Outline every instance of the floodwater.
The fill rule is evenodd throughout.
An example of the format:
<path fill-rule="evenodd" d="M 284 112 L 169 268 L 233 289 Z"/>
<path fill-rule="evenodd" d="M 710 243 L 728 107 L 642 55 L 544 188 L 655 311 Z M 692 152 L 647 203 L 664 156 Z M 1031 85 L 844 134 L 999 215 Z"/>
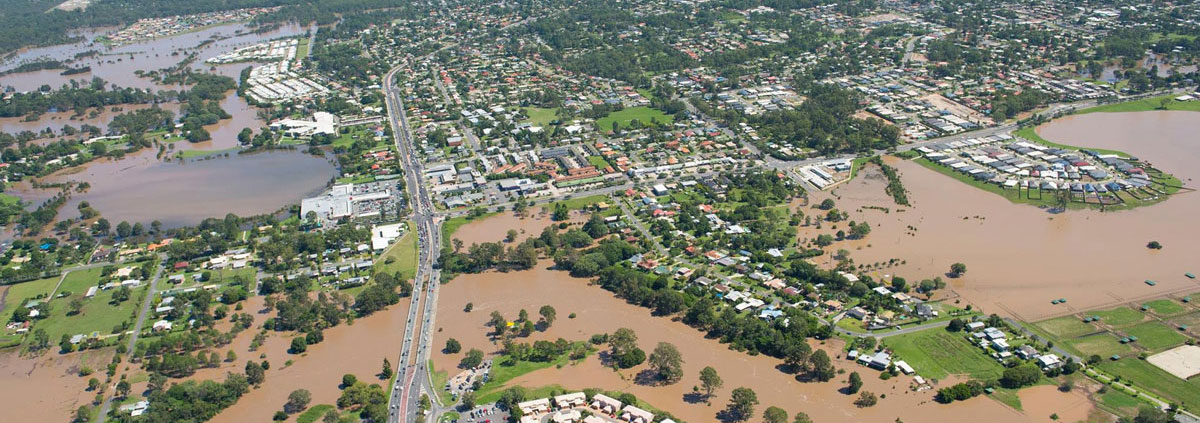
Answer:
<path fill-rule="evenodd" d="M 93 351 L 63 355 L 57 353 L 57 346 L 51 346 L 52 351 L 36 357 L 20 357 L 15 349 L 0 353 L 0 407 L 5 415 L 23 421 L 54 422 L 68 421 L 80 405 L 90 405 L 95 393 L 86 391 L 88 378 L 95 377 L 103 382 L 105 369 L 112 356 L 111 350 Z M 79 370 L 83 365 L 95 371 L 89 376 L 79 376 Z"/>
<path fill-rule="evenodd" d="M 339 387 L 343 374 L 355 374 L 360 381 L 385 385 L 387 381 L 378 379 L 375 375 L 380 371 L 383 359 L 387 358 L 395 365 L 399 355 L 409 301 L 406 297 L 399 304 L 365 318 L 358 319 L 351 325 L 344 324 L 325 330 L 325 341 L 311 346 L 304 355 L 287 354 L 291 337 L 271 336 L 257 352 L 248 352 L 249 339 L 253 337 L 253 329 L 239 335 L 250 335 L 234 342 L 232 347 L 240 359 L 226 369 L 196 376 L 222 380 L 226 371 L 243 371 L 246 359 L 261 360 L 258 355 L 265 352 L 272 368 L 266 372 L 266 381 L 262 386 L 247 393 L 236 403 L 213 418 L 211 422 L 218 423 L 263 422 L 270 421 L 275 411 L 281 410 L 289 394 L 296 389 L 308 389 L 312 395 L 310 406 L 320 404 L 335 404 L 341 393 Z M 293 360 L 293 364 L 285 367 L 286 360 Z M 256 325 L 262 321 L 256 316 Z"/>
<path fill-rule="evenodd" d="M 1005 198 L 961 183 L 909 161 L 893 160 L 915 207 L 899 209 L 885 193 L 882 178 L 859 178 L 833 191 L 841 210 L 854 210 L 868 206 L 891 207 L 891 214 L 864 208 L 865 217 L 873 226 L 867 238 L 850 244 L 853 258 L 860 264 L 900 257 L 907 262 L 888 271 L 912 281 L 944 275 L 954 261 L 966 264 L 968 271 L 960 278 L 947 280 L 951 289 L 987 312 L 1033 320 L 1200 289 L 1184 272 L 1196 272 L 1195 252 L 1200 248 L 1200 227 L 1194 219 L 1200 212 L 1200 193 L 1184 192 L 1155 205 L 1124 211 L 1072 210 L 1058 215 L 1029 205 L 1012 204 Z M 1200 175 L 1200 145 L 1194 135 L 1200 131 L 1200 113 L 1155 111 L 1130 113 L 1097 113 L 1065 117 L 1039 129 L 1043 137 L 1068 144 L 1120 150 L 1133 154 L 1193 186 Z M 1163 243 L 1164 249 L 1156 251 L 1145 248 L 1151 239 Z M 1051 299 L 1068 298 L 1067 304 L 1050 305 Z M 1154 279 L 1158 286 L 1150 287 L 1142 281 Z"/>
<path fill-rule="evenodd" d="M 197 70 L 214 70 L 218 73 L 237 79 L 239 71 L 252 63 L 241 63 L 215 67 L 205 64 L 204 60 L 237 48 L 273 39 L 303 35 L 309 28 L 295 24 L 284 25 L 274 30 L 255 35 L 245 23 L 237 23 L 212 27 L 197 31 L 109 48 L 91 41 L 107 32 L 102 29 L 81 33 L 87 40 L 79 43 L 24 50 L 0 65 L 0 71 L 14 68 L 22 63 L 46 60 L 70 61 L 69 67 L 91 66 L 90 72 L 66 76 L 60 75 L 63 69 L 56 69 L 0 76 L 0 86 L 10 86 L 19 91 L 33 91 L 45 84 L 57 88 L 74 80 L 86 85 L 96 76 L 118 87 L 149 88 L 175 88 L 158 86 L 149 78 L 140 78 L 134 72 L 139 70 L 148 71 L 159 70 L 177 65 L 190 53 L 197 53 L 197 59 L 189 66 Z M 74 60 L 75 54 L 91 50 L 99 51 L 98 55 Z M 216 40 L 202 47 L 198 46 L 207 40 Z"/>
<path fill-rule="evenodd" d="M 73 217 L 79 201 L 87 200 L 110 221 L 147 222 L 158 219 L 170 228 L 194 224 L 207 217 L 219 217 L 229 213 L 248 215 L 272 212 L 322 188 L 335 174 L 335 167 L 328 161 L 294 152 L 274 152 L 180 164 L 159 161 L 154 147 L 116 161 L 96 161 L 43 178 L 40 182 L 85 181 L 91 184 L 91 191 L 75 194 L 61 212 L 63 217 Z M 174 36 L 125 45 L 112 49 L 92 42 L 103 30 L 81 32 L 87 40 L 80 43 L 25 50 L 8 59 L 0 69 L 8 69 L 25 62 L 42 59 L 73 60 L 72 66 L 91 66 L 92 72 L 68 77 L 58 75 L 59 70 L 24 73 L 0 76 L 0 86 L 11 86 L 20 91 L 33 90 L 45 83 L 57 88 L 73 79 L 86 84 L 93 76 L 103 78 L 114 86 L 160 89 L 181 89 L 177 86 L 161 86 L 135 75 L 136 70 L 156 70 L 173 66 L 190 53 L 197 53 L 191 68 L 238 78 L 239 70 L 253 63 L 240 63 L 209 67 L 204 60 L 236 48 L 276 38 L 303 35 L 307 28 L 293 24 L 260 34 L 253 34 L 245 24 L 230 24 Z M 167 144 L 166 157 L 172 157 L 176 150 L 222 150 L 237 147 L 237 133 L 246 127 L 256 131 L 266 125 L 257 115 L 257 110 L 230 91 L 220 105 L 233 117 L 206 127 L 213 139 L 202 143 L 175 142 Z M 85 123 L 105 129 L 116 113 L 110 108 L 93 117 L 85 116 L 73 118 L 73 112 L 49 112 L 36 121 L 26 122 L 21 118 L 0 119 L 0 131 L 13 133 L 25 130 L 37 132 L 49 128 L 59 133 L 64 125 L 78 127 Z M 27 186 L 16 193 L 35 207 L 58 191 L 30 190 Z M 74 54 L 89 50 L 101 51 L 100 55 L 74 60 Z M 171 103 L 159 106 L 179 114 L 179 104 Z M 149 105 L 122 105 L 123 112 L 143 108 Z"/>
<path fill-rule="evenodd" d="M 73 193 L 60 212 L 60 219 L 78 216 L 77 205 L 82 201 L 87 201 L 110 221 L 150 222 L 157 219 L 166 227 L 176 227 L 194 224 L 208 217 L 222 217 L 229 213 L 246 216 L 272 212 L 322 188 L 335 176 L 335 169 L 326 158 L 312 156 L 298 151 L 273 151 L 244 154 L 231 153 L 229 158 L 164 162 L 155 158 L 153 150 L 118 160 L 107 159 L 59 172 L 42 179 L 44 183 L 86 181 L 92 186 L 85 193 Z"/>
<path fill-rule="evenodd" d="M 950 405 L 943 405 L 932 402 L 934 391 L 913 392 L 908 389 L 911 378 L 903 376 L 884 381 L 876 377 L 876 373 L 839 357 L 840 341 L 814 347 L 829 350 L 837 367 L 864 374 L 864 390 L 887 395 L 875 407 L 859 409 L 852 404 L 856 397 L 838 392 L 846 383 L 846 374 L 826 383 L 803 383 L 777 369 L 781 361 L 767 356 L 753 356 L 731 350 L 690 327 L 667 318 L 651 316 L 648 309 L 630 305 L 583 279 L 572 278 L 565 272 L 548 269 L 549 261 L 543 261 L 536 269 L 517 272 L 462 275 L 442 287 L 434 345 L 440 346 L 451 336 L 461 342 L 463 352 L 475 347 L 492 354 L 502 348 L 488 340 L 486 323 L 491 312 L 498 311 L 513 320 L 523 307 L 534 316 L 543 304 L 555 306 L 558 318 L 546 332 L 539 332 L 520 342 L 561 337 L 570 340 L 585 340 L 594 334 L 610 332 L 622 327 L 635 329 L 642 349 L 649 351 L 659 342 L 671 342 L 681 351 L 685 362 L 683 379 L 674 385 L 652 386 L 635 382 L 635 377 L 646 365 L 618 372 L 604 366 L 595 353 L 580 364 L 540 370 L 516 378 L 509 384 L 530 387 L 558 384 L 571 389 L 594 387 L 628 392 L 684 420 L 693 422 L 716 421 L 715 414 L 727 404 L 731 389 L 742 386 L 754 388 L 761 403 L 756 409 L 759 413 L 769 406 L 779 406 L 792 414 L 798 411 L 806 412 L 816 421 L 856 421 L 889 422 L 899 418 L 905 421 L 956 421 L 969 414 L 978 423 L 1036 421 L 997 402 L 982 397 Z M 692 386 L 699 386 L 698 373 L 704 366 L 714 366 L 724 380 L 724 387 L 716 393 L 711 406 L 691 400 Z M 450 354 L 434 352 L 435 369 L 457 373 L 456 365 L 464 353 Z M 464 304 L 473 302 L 473 312 L 463 312 Z"/>

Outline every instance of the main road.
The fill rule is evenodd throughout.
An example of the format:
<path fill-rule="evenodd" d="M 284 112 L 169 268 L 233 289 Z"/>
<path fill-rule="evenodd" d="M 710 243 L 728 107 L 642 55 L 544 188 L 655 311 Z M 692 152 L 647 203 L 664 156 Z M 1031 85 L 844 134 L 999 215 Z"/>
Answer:
<path fill-rule="evenodd" d="M 420 395 L 413 390 L 425 390 L 434 402 L 434 418 L 438 409 L 436 390 L 430 385 L 429 370 L 426 365 L 431 348 L 433 320 L 436 310 L 436 299 L 439 275 L 433 267 L 440 249 L 440 222 L 432 203 L 428 189 L 423 182 L 423 170 L 420 158 L 416 154 L 402 98 L 395 85 L 395 75 L 406 67 L 402 65 L 394 68 L 386 75 L 383 85 L 389 118 L 405 177 L 406 189 L 405 194 L 412 211 L 411 217 L 418 235 L 418 263 L 413 283 L 414 287 L 395 376 L 389 400 L 389 422 L 396 423 L 414 421 L 419 412 L 418 405 Z"/>

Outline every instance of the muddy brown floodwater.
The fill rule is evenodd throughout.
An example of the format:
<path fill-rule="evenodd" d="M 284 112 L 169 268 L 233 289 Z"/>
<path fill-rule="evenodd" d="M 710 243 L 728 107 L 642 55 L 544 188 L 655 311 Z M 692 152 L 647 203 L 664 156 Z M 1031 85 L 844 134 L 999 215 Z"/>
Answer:
<path fill-rule="evenodd" d="M 167 227 L 192 225 L 207 217 L 220 217 L 230 212 L 243 216 L 272 212 L 322 189 L 337 171 L 329 161 L 293 152 L 273 152 L 179 164 L 162 162 L 156 158 L 157 149 L 146 149 L 118 161 L 104 160 L 61 171 L 42 179 L 43 184 L 69 181 L 88 182 L 92 188 L 85 193 L 75 193 L 61 212 L 63 217 L 78 216 L 75 206 L 81 201 L 88 201 L 110 221 L 148 222 L 159 219 Z M 24 50 L 0 65 L 0 69 L 9 69 L 20 63 L 44 59 L 73 60 L 76 53 L 96 49 L 100 55 L 75 60 L 70 66 L 91 66 L 91 72 L 72 76 L 60 76 L 57 70 L 13 74 L 0 76 L 0 86 L 11 86 L 20 91 L 35 90 L 44 83 L 56 88 L 75 80 L 85 83 L 98 76 L 115 86 L 178 90 L 182 87 L 155 84 L 151 79 L 135 76 L 137 70 L 156 70 L 174 66 L 192 52 L 198 55 L 191 68 L 238 78 L 240 70 L 255 63 L 241 63 L 212 66 L 202 63 L 206 59 L 236 48 L 276 38 L 303 35 L 308 28 L 293 24 L 259 34 L 244 24 L 228 24 L 163 38 L 139 42 L 110 49 L 93 41 L 104 29 L 80 32 L 86 40 L 79 43 Z M 231 118 L 206 127 L 212 136 L 212 141 L 193 143 L 179 141 L 168 144 L 167 158 L 179 150 L 222 150 L 238 147 L 237 135 L 244 127 L 257 131 L 266 124 L 257 117 L 257 110 L 231 91 L 221 103 L 222 108 L 231 114 Z M 78 127 L 85 123 L 104 128 L 117 113 L 107 108 L 93 118 L 85 116 L 72 120 L 72 112 L 46 113 L 38 121 L 26 122 L 21 118 L 0 119 L 0 129 L 6 132 L 37 131 L 48 128 L 58 131 L 65 125 Z M 35 190 L 25 183 L 14 192 L 35 207 L 54 195 L 59 190 Z M 170 103 L 159 106 L 179 114 L 179 104 Z M 149 106 L 145 105 L 124 105 L 124 112 Z"/>
<path fill-rule="evenodd" d="M 308 389 L 313 396 L 310 405 L 325 404 L 333 405 L 341 394 L 339 387 L 344 374 L 354 374 L 361 381 L 386 385 L 386 380 L 380 380 L 375 375 L 380 371 L 383 358 L 387 358 L 395 365 L 400 352 L 409 299 L 405 298 L 399 303 L 365 318 L 358 319 L 351 325 L 344 324 L 325 330 L 325 340 L 309 347 L 305 354 L 293 355 L 285 353 L 290 345 L 290 336 L 274 336 L 259 350 L 266 353 L 271 364 L 264 384 L 241 397 L 237 403 L 218 414 L 211 422 L 218 423 L 269 422 L 275 412 L 281 410 L 289 394 L 296 389 Z M 223 380 L 225 371 L 242 371 L 246 359 L 259 360 L 259 352 L 247 352 L 249 338 L 233 342 L 233 348 L 241 360 L 227 369 L 196 375 L 200 377 Z M 284 367 L 286 360 L 294 360 L 293 365 Z M 261 322 L 256 315 L 256 325 Z"/>
<path fill-rule="evenodd" d="M 908 262 L 885 272 L 917 280 L 945 274 L 953 262 L 963 262 L 969 270 L 961 279 L 947 279 L 951 288 L 968 301 L 990 312 L 1033 320 L 1200 289 L 1184 272 L 1196 272 L 1195 252 L 1200 248 L 1200 226 L 1194 221 L 1200 210 L 1200 194 L 1187 191 L 1152 206 L 1123 211 L 1073 210 L 1058 215 L 1029 205 L 1013 204 L 999 196 L 959 182 L 910 161 L 891 160 L 900 173 L 914 207 L 898 207 L 884 191 L 885 181 L 878 178 L 858 178 L 832 192 L 842 210 L 854 210 L 871 206 L 891 208 L 891 212 L 862 209 L 873 230 L 866 239 L 851 244 L 852 257 L 860 264 L 900 257 Z M 1097 113 L 1073 116 L 1054 121 L 1040 129 L 1042 137 L 1065 144 L 1119 150 L 1132 154 L 1179 178 L 1190 188 L 1200 176 L 1200 144 L 1194 134 L 1200 132 L 1200 112 Z M 1145 248 L 1150 240 L 1158 240 L 1166 247 L 1157 251 Z M 1068 304 L 1050 305 L 1051 299 L 1068 298 Z M 1158 281 L 1154 288 L 1143 283 L 1147 279 Z"/>
<path fill-rule="evenodd" d="M 20 357 L 16 351 L 6 351 L 0 354 L 0 408 L 7 421 L 52 422 L 64 422 L 69 420 L 75 410 L 81 405 L 90 405 L 95 393 L 86 391 L 88 378 L 95 377 L 103 382 L 105 366 L 111 361 L 112 350 L 101 350 L 62 355 L 54 351 L 35 357 Z M 89 376 L 79 376 L 79 369 L 86 366 L 95 372 Z"/>
<path fill-rule="evenodd" d="M 827 383 L 802 383 L 775 368 L 782 362 L 773 358 L 736 352 L 679 322 L 651 315 L 647 309 L 627 304 L 610 293 L 581 279 L 571 278 L 567 273 L 548 269 L 549 261 L 544 261 L 534 270 L 505 273 L 493 272 L 460 276 L 442 287 L 434 345 L 440 346 L 451 336 L 461 342 L 463 352 L 475 347 L 493 354 L 501 348 L 489 340 L 485 324 L 491 311 L 498 311 L 512 320 L 524 308 L 534 315 L 545 303 L 555 307 L 558 317 L 552 327 L 521 341 L 562 338 L 584 341 L 593 334 L 609 332 L 622 327 L 633 328 L 638 335 L 640 347 L 649 352 L 659 342 L 668 342 L 677 346 L 684 358 L 684 378 L 674 385 L 650 386 L 635 383 L 633 379 L 643 366 L 617 373 L 603 365 L 594 354 L 579 364 L 538 370 L 512 380 L 509 384 L 530 387 L 558 384 L 570 389 L 594 387 L 628 392 L 689 422 L 716 421 L 715 415 L 727 403 L 731 389 L 742 386 L 753 388 L 762 404 L 757 409 L 778 406 L 792 413 L 803 411 L 819 422 L 853 421 L 890 422 L 896 419 L 919 422 L 960 421 L 966 415 L 977 423 L 1042 421 L 983 397 L 948 405 L 933 403 L 934 390 L 916 393 L 908 389 L 911 378 L 903 376 L 882 382 L 873 372 L 839 357 L 840 341 L 817 347 L 829 350 L 837 367 L 864 374 L 865 390 L 886 395 L 874 408 L 857 408 L 852 403 L 856 397 L 837 392 L 845 385 L 845 374 Z M 698 373 L 704 366 L 714 366 L 724 380 L 724 388 L 718 391 L 710 406 L 685 400 L 698 383 Z M 464 353 L 450 354 L 434 352 L 435 369 L 457 372 L 455 367 Z M 464 304 L 474 303 L 473 312 L 463 312 Z"/>
<path fill-rule="evenodd" d="M 45 182 L 86 181 L 92 185 L 86 193 L 73 193 L 60 212 L 60 218 L 77 217 L 80 201 L 87 201 L 110 221 L 149 222 L 158 219 L 168 228 L 194 224 L 208 217 L 223 217 L 228 213 L 246 216 L 270 212 L 320 190 L 335 174 L 335 169 L 326 159 L 295 151 L 273 151 L 260 153 L 232 154 L 228 157 L 180 163 L 155 160 L 152 151 L 118 160 L 102 160 L 84 167 L 62 171 L 41 180 Z"/>

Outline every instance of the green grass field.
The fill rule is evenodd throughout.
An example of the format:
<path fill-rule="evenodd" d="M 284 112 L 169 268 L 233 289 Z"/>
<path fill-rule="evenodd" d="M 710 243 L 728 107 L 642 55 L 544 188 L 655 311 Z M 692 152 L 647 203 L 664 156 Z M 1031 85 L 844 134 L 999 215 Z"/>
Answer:
<path fill-rule="evenodd" d="M 602 170 L 611 165 L 601 156 L 588 156 L 587 158 L 589 163 L 597 168 Z"/>
<path fill-rule="evenodd" d="M 1145 305 L 1155 314 L 1161 316 L 1174 316 L 1188 311 L 1188 309 L 1180 303 L 1172 299 L 1167 298 L 1147 302 Z"/>
<path fill-rule="evenodd" d="M 1105 360 L 1099 365 L 1100 369 L 1110 374 L 1119 376 L 1124 380 L 1132 381 L 1134 386 L 1146 389 L 1172 402 L 1184 404 L 1185 408 L 1192 410 L 1200 403 L 1200 379 L 1194 378 L 1190 381 L 1186 381 L 1168 373 L 1143 360 L 1131 357 L 1127 357 L 1117 361 Z"/>
<path fill-rule="evenodd" d="M 1115 354 L 1125 357 L 1131 354 L 1132 350 L 1128 345 L 1121 344 L 1115 335 L 1108 333 L 1103 333 L 1065 341 L 1071 348 L 1077 351 L 1083 356 L 1098 355 L 1105 358 Z"/>
<path fill-rule="evenodd" d="M 610 131 L 614 122 L 618 124 L 620 128 L 625 129 L 630 128 L 630 122 L 635 119 L 641 122 L 642 126 L 649 126 L 653 120 L 659 124 L 668 125 L 673 124 L 673 116 L 666 114 L 659 110 L 647 107 L 631 107 L 612 113 L 596 121 L 596 125 L 599 130 L 605 132 Z"/>
<path fill-rule="evenodd" d="M 1028 127 L 1015 131 L 1013 134 L 1019 137 L 1048 146 L 1072 150 L 1076 150 L 1083 148 L 1107 154 L 1114 154 L 1126 157 L 1130 156 L 1129 154 L 1121 151 L 1075 146 L 1057 143 L 1047 140 L 1039 135 L 1034 127 Z"/>
<path fill-rule="evenodd" d="M 231 148 L 218 150 L 183 150 L 176 153 L 177 157 L 184 159 L 190 159 L 213 156 L 219 156 L 228 154 L 231 155 L 235 154 L 242 149 L 240 147 L 235 147 Z"/>
<path fill-rule="evenodd" d="M 558 108 L 549 108 L 525 107 L 523 109 L 525 113 L 530 118 L 524 122 L 530 123 L 535 126 L 547 127 L 554 121 L 558 119 L 557 116 Z"/>
<path fill-rule="evenodd" d="M 1182 102 L 1174 100 L 1175 94 L 1168 94 L 1161 96 L 1148 98 L 1132 101 L 1102 105 L 1082 110 L 1075 112 L 1078 114 L 1116 112 L 1132 112 L 1162 110 L 1163 102 L 1166 99 L 1165 110 L 1186 111 L 1200 111 L 1200 101 L 1194 101 Z"/>
<path fill-rule="evenodd" d="M 1141 346 L 1150 350 L 1154 353 L 1160 352 L 1182 344 L 1187 341 L 1187 337 L 1181 334 L 1176 330 L 1159 322 L 1151 321 L 1134 326 L 1124 331 L 1129 335 L 1138 337 L 1136 343 Z"/>
<path fill-rule="evenodd" d="M 548 203 L 542 206 L 544 208 L 548 211 L 552 211 L 555 204 L 561 203 L 571 210 L 578 210 L 594 204 L 608 200 L 608 197 L 604 195 L 592 195 L 592 196 L 572 198 Z"/>
<path fill-rule="evenodd" d="M 1008 189 L 996 184 L 980 181 L 950 168 L 933 162 L 922 157 L 912 160 L 916 163 L 966 184 L 1000 195 L 1007 199 L 1012 203 L 1051 207 L 1056 206 L 1053 193 L 1040 193 L 1041 190 Z M 1077 203 L 1070 203 L 1078 208 L 1083 206 Z"/>
<path fill-rule="evenodd" d="M 895 353 L 894 360 L 904 360 L 921 375 L 934 379 L 943 379 L 950 375 L 964 374 L 979 379 L 999 378 L 1003 370 L 1002 366 L 957 334 L 945 331 L 941 327 L 887 338 L 886 343 Z"/>
<path fill-rule="evenodd" d="M 1091 325 L 1082 322 L 1080 318 L 1073 316 L 1065 316 L 1036 323 L 1036 326 L 1053 336 L 1061 338 L 1072 338 L 1095 332 L 1098 330 Z"/>
<path fill-rule="evenodd" d="M 299 423 L 313 423 L 320 419 L 329 411 L 336 408 L 332 405 L 326 404 L 318 404 L 309 408 L 298 416 L 296 422 Z"/>
<path fill-rule="evenodd" d="M 11 315 L 11 311 L 18 307 L 23 306 L 25 299 L 35 297 L 39 295 L 49 295 L 57 284 L 59 279 L 58 277 L 48 278 L 15 284 L 7 286 L 7 291 L 4 297 L 3 309 L 0 309 L 5 315 Z"/>
<path fill-rule="evenodd" d="M 476 402 L 480 404 L 484 404 L 496 401 L 507 387 L 507 382 L 517 377 L 534 371 L 551 367 L 560 364 L 567 364 L 566 356 L 565 355 L 555 362 L 544 362 L 544 363 L 525 361 L 520 361 L 511 366 L 500 364 L 500 359 L 493 365 L 488 382 L 483 385 L 480 390 L 476 392 L 477 397 Z"/>
<path fill-rule="evenodd" d="M 1113 309 L 1101 311 L 1095 311 L 1084 313 L 1089 316 L 1094 315 L 1101 317 L 1100 323 L 1116 327 L 1123 326 L 1139 322 L 1143 320 L 1145 316 L 1142 312 L 1131 308 L 1122 306 Z"/>
<path fill-rule="evenodd" d="M 444 388 L 449 378 L 448 370 L 435 370 L 435 368 L 432 360 L 431 359 L 427 361 L 427 368 L 431 370 L 431 379 L 432 385 L 436 390 L 440 400 L 443 405 L 449 405 L 455 403 L 451 393 Z"/>
<path fill-rule="evenodd" d="M 98 286 L 102 269 L 100 268 L 94 268 L 85 270 L 71 272 L 66 275 L 56 295 L 68 292 L 72 294 L 70 298 L 83 297 L 89 288 L 94 286 Z M 71 299 L 65 297 L 59 300 L 64 304 Z"/>
<path fill-rule="evenodd" d="M 0 205 L 15 205 L 20 202 L 20 198 L 11 194 L 0 192 Z"/>
<path fill-rule="evenodd" d="M 1138 408 L 1147 403 L 1127 393 L 1114 389 L 1110 389 L 1109 391 L 1099 396 L 1098 401 L 1100 405 L 1107 408 L 1114 413 L 1126 415 L 1136 415 Z"/>
<path fill-rule="evenodd" d="M 417 236 L 411 231 L 409 231 L 387 248 L 381 256 L 377 265 L 377 270 L 381 272 L 390 273 L 398 272 L 401 273 L 401 277 L 406 279 L 415 277 L 418 256 L 417 245 Z M 409 227 L 413 227 L 410 222 Z M 389 259 L 393 262 L 388 263 Z"/>
<path fill-rule="evenodd" d="M 95 296 L 85 301 L 83 311 L 79 314 L 68 316 L 70 309 L 68 301 L 61 299 L 54 301 L 50 316 L 35 323 L 35 327 L 46 330 L 52 342 L 58 342 L 62 335 L 87 334 L 98 331 L 100 335 L 112 334 L 114 328 L 127 321 L 132 321 L 133 316 L 140 304 L 138 300 L 148 287 L 148 283 L 143 283 L 140 287 L 132 290 L 131 298 L 115 306 L 110 303 L 115 289 L 101 290 Z"/>

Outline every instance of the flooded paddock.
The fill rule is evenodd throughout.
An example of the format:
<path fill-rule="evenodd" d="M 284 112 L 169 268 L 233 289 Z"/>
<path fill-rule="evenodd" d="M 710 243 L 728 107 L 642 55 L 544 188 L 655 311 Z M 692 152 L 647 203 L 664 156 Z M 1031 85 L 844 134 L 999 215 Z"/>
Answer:
<path fill-rule="evenodd" d="M 95 393 L 86 391 L 89 379 L 93 377 L 103 381 L 105 368 L 112 358 L 112 349 L 96 350 L 62 355 L 57 352 L 57 346 L 52 346 L 51 351 L 36 357 L 20 357 L 16 349 L 0 352 L 0 409 L 4 410 L 2 414 L 21 421 L 40 422 L 68 422 L 75 411 L 81 404 L 90 406 Z M 88 376 L 79 376 L 80 367 L 88 367 L 95 372 Z"/>
<path fill-rule="evenodd" d="M 777 369 L 781 361 L 767 356 L 753 356 L 732 350 L 714 340 L 704 338 L 702 333 L 671 319 L 651 316 L 649 310 L 628 304 L 584 279 L 571 278 L 566 272 L 547 269 L 549 261 L 543 261 L 536 269 L 517 272 L 462 275 L 442 287 L 434 345 L 441 347 L 449 337 L 462 343 L 462 352 L 455 354 L 434 353 L 435 369 L 455 374 L 458 362 L 468 349 L 477 348 L 489 353 L 496 353 L 501 347 L 489 340 L 485 324 L 493 310 L 513 320 L 521 308 L 535 316 L 541 305 L 548 304 L 556 308 L 558 319 L 546 332 L 538 332 L 521 342 L 543 339 L 587 340 L 592 334 L 611 332 L 624 326 L 636 330 L 641 349 L 649 351 L 660 341 L 677 345 L 685 360 L 683 380 L 675 384 L 663 386 L 639 385 L 634 378 L 646 365 L 618 372 L 602 365 L 595 353 L 579 364 L 538 370 L 514 379 L 510 384 L 531 387 L 558 384 L 570 389 L 593 387 L 626 391 L 689 422 L 715 421 L 715 414 L 728 403 L 729 393 L 734 387 L 745 386 L 755 390 L 761 403 L 756 409 L 759 413 L 769 406 L 779 406 L 792 414 L 798 411 L 806 412 L 816 421 L 858 421 L 889 422 L 899 418 L 905 421 L 954 421 L 964 415 L 972 415 L 980 423 L 1040 421 L 987 398 L 977 398 L 948 406 L 932 402 L 934 391 L 912 392 L 907 388 L 911 379 L 905 375 L 884 381 L 876 377 L 877 373 L 840 358 L 840 341 L 830 341 L 829 345 L 813 345 L 829 351 L 836 367 L 864 375 L 864 390 L 887 395 L 875 407 L 859 409 L 852 404 L 856 396 L 840 393 L 847 375 L 843 374 L 826 383 L 803 383 Z M 698 373 L 704 366 L 713 366 L 724 380 L 724 388 L 717 392 L 711 406 L 694 400 L 692 386 L 699 386 Z M 475 306 L 471 312 L 462 311 L 469 301 Z"/>
<path fill-rule="evenodd" d="M 320 190 L 336 175 L 335 167 L 326 159 L 295 151 L 274 151 L 244 154 L 231 153 L 229 157 L 180 162 L 166 162 L 156 159 L 153 151 L 147 151 L 119 160 L 102 160 L 80 167 L 64 170 L 41 179 L 43 183 L 87 181 L 92 186 L 84 193 L 75 192 L 60 211 L 59 219 L 78 216 L 77 204 L 86 200 L 109 221 L 150 222 L 158 219 L 166 227 L 177 227 L 195 224 L 208 217 L 223 217 L 228 213 L 246 216 L 272 212 Z M 26 198 L 33 199 L 44 197 L 45 190 L 37 190 Z"/>

